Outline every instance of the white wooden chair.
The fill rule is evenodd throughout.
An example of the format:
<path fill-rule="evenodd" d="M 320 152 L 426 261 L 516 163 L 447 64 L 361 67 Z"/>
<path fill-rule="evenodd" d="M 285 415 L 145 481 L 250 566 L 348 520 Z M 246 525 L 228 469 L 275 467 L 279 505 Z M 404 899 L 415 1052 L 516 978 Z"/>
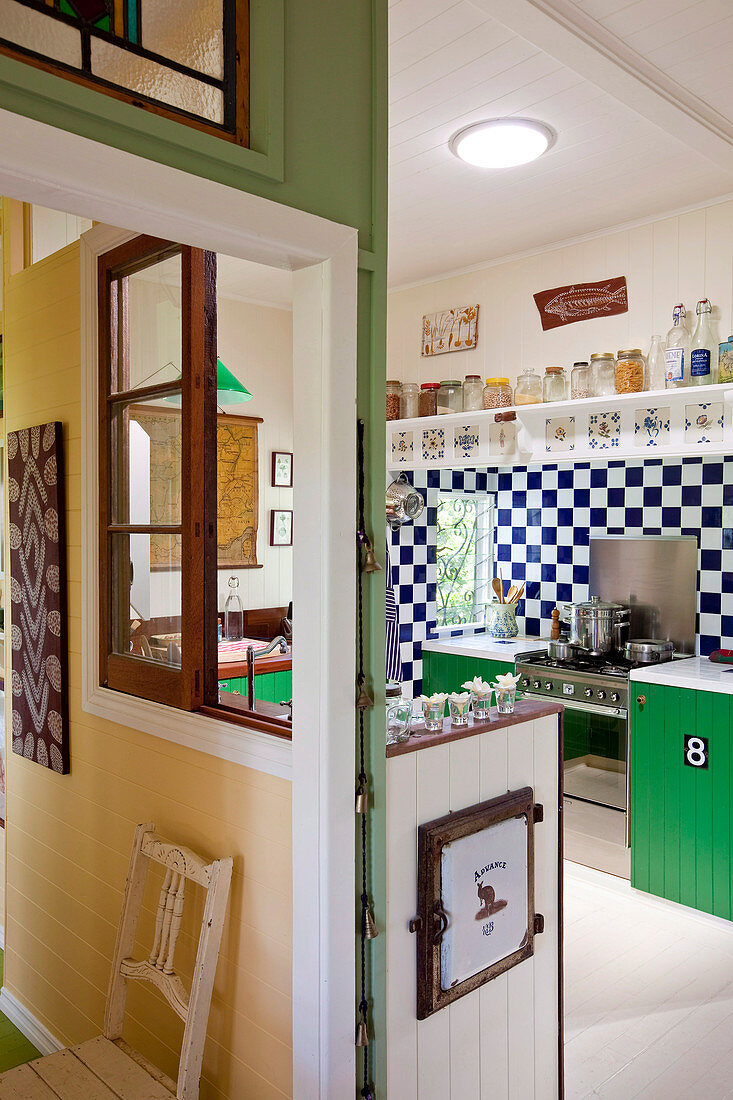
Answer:
<path fill-rule="evenodd" d="M 136 828 L 108 992 L 103 1035 L 0 1074 L 0 1100 L 172 1100 L 197 1100 L 208 1017 L 232 871 L 232 858 L 207 862 L 185 847 L 177 846 L 157 836 L 152 822 Z M 157 987 L 185 1024 L 177 1084 L 121 1039 L 128 981 L 148 981 Z M 181 925 L 186 879 L 199 884 L 207 893 L 190 994 L 174 970 L 174 954 Z M 166 867 L 158 904 L 153 946 L 148 959 L 140 961 L 132 957 L 148 868 L 151 860 Z"/>

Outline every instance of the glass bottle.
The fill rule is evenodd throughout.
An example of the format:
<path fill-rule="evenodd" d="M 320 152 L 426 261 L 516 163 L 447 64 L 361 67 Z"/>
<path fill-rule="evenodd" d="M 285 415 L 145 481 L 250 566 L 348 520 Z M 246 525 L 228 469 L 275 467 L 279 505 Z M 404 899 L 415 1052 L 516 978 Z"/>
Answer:
<path fill-rule="evenodd" d="M 591 396 L 591 370 L 588 361 L 579 361 L 574 363 L 571 372 L 571 400 L 585 399 Z"/>
<path fill-rule="evenodd" d="M 387 744 L 396 744 L 409 740 L 412 714 L 412 705 L 411 701 L 403 697 L 400 683 L 393 681 L 388 681 L 386 687 Z"/>
<path fill-rule="evenodd" d="M 591 358 L 592 390 L 593 396 L 608 396 L 616 394 L 615 367 L 615 357 L 609 352 L 604 353 L 592 353 Z"/>
<path fill-rule="evenodd" d="M 440 382 L 437 401 L 438 407 L 438 412 L 444 414 L 462 411 L 463 399 L 461 382 L 457 380 L 444 380 Z"/>
<path fill-rule="evenodd" d="M 542 378 L 531 368 L 527 368 L 519 375 L 514 393 L 514 402 L 516 406 L 529 404 L 542 403 Z"/>
<path fill-rule="evenodd" d="M 466 375 L 463 383 L 462 404 L 463 411 L 473 411 L 483 409 L 483 382 L 480 375 Z"/>
<path fill-rule="evenodd" d="M 712 309 L 710 301 L 705 298 L 697 303 L 696 311 L 698 320 L 691 342 L 690 361 L 690 385 L 698 385 L 714 384 L 717 377 L 717 343 L 714 339 L 710 324 Z"/>
<path fill-rule="evenodd" d="M 689 365 L 690 353 L 690 336 L 687 326 L 685 305 L 679 303 L 673 309 L 673 325 L 667 335 L 665 355 L 666 377 L 667 388 L 672 388 L 686 386 L 690 383 Z"/>
<path fill-rule="evenodd" d="M 665 346 L 660 335 L 653 335 L 646 359 L 646 367 L 644 383 L 644 389 L 653 391 L 666 389 L 666 371 Z"/>
<path fill-rule="evenodd" d="M 240 640 L 243 636 L 243 610 L 241 598 L 238 593 L 239 581 L 238 577 L 232 576 L 228 581 L 230 592 L 225 603 L 224 614 L 224 632 L 225 640 L 230 641 Z"/>
<path fill-rule="evenodd" d="M 543 380 L 543 402 L 559 402 L 569 400 L 569 380 L 563 367 L 559 366 L 550 366 L 546 368 Z"/>
<path fill-rule="evenodd" d="M 401 382 L 398 380 L 387 380 L 386 385 L 386 421 L 398 420 L 400 417 L 400 400 Z"/>
<path fill-rule="evenodd" d="M 399 409 L 400 419 L 416 418 L 419 414 L 419 386 L 415 383 L 403 383 L 401 388 Z"/>

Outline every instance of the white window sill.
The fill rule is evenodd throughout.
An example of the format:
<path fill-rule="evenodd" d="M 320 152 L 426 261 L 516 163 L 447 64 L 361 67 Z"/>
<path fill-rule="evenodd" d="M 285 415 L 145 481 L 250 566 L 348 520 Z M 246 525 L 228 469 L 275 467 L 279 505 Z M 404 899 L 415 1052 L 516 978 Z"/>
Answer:
<path fill-rule="evenodd" d="M 206 754 L 292 781 L 292 741 L 204 715 L 181 710 L 99 686 L 87 692 L 83 704 L 83 711 L 94 715 Z"/>
<path fill-rule="evenodd" d="M 472 623 L 434 627 L 431 632 L 431 637 L 443 638 L 449 637 L 456 631 L 460 631 L 460 635 L 456 636 L 470 635 L 474 634 L 485 629 L 485 624 L 482 622 L 474 622 Z"/>

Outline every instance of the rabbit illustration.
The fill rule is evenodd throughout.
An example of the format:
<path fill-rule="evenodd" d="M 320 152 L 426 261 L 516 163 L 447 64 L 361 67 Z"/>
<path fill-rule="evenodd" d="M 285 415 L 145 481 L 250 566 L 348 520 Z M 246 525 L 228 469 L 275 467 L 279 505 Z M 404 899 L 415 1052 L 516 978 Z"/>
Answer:
<path fill-rule="evenodd" d="M 475 919 L 483 919 L 490 915 L 491 909 L 495 900 L 495 889 L 490 885 L 484 886 L 483 881 L 479 881 L 477 885 L 477 894 L 482 906 Z"/>

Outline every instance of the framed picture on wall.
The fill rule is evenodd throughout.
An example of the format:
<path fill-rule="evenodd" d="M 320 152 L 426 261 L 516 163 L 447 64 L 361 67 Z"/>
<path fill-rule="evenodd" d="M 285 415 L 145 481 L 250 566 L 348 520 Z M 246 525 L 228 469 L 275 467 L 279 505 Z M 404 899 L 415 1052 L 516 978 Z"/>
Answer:
<path fill-rule="evenodd" d="M 543 919 L 534 910 L 534 824 L 542 818 L 541 807 L 535 806 L 532 788 L 523 788 L 421 825 L 418 831 L 418 914 L 409 927 L 417 934 L 417 1017 L 422 1020 L 533 955 L 535 935 L 543 929 Z"/>
<path fill-rule="evenodd" d="M 293 456 L 292 452 L 284 452 L 274 451 L 272 454 L 272 478 L 271 483 L 273 487 L 292 487 L 293 483 Z"/>
<path fill-rule="evenodd" d="M 292 524 L 293 510 L 271 510 L 270 515 L 271 519 L 270 526 L 270 545 L 274 547 L 279 546 L 292 546 Z"/>

